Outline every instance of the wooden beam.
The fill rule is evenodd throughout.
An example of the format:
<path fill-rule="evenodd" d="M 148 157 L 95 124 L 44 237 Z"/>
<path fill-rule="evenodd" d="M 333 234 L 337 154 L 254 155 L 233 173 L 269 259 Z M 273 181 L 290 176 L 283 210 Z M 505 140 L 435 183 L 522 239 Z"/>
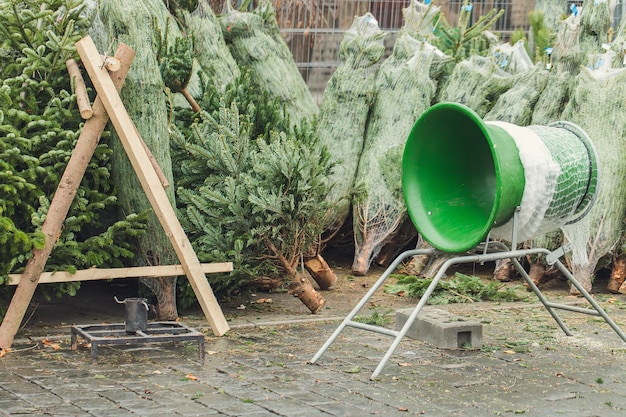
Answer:
<path fill-rule="evenodd" d="M 191 244 L 181 225 L 153 166 L 141 143 L 142 142 L 107 71 L 102 65 L 102 59 L 91 37 L 87 36 L 76 43 L 76 48 L 96 90 L 104 105 L 113 125 L 116 130 L 136 174 L 156 215 L 170 240 L 203 311 L 215 335 L 220 336 L 229 331 L 229 326 L 207 280 Z"/>
<path fill-rule="evenodd" d="M 0 354 L 7 351 L 11 346 L 38 284 L 39 280 L 53 247 L 61 233 L 61 229 L 88 165 L 109 119 L 106 110 L 98 96 L 92 105 L 93 115 L 85 123 L 52 200 L 41 230 L 45 237 L 45 246 L 41 249 L 34 249 L 31 257 L 27 263 L 21 280 L 16 289 L 0 327 Z M 134 50 L 121 43 L 116 54 L 122 63 L 122 68 L 116 72 L 113 80 L 109 77 L 113 90 L 121 89 L 135 54 Z"/>
<path fill-rule="evenodd" d="M 145 277 L 176 276 L 185 275 L 182 265 L 161 265 L 159 266 L 129 267 L 121 268 L 91 268 L 77 271 L 74 273 L 64 271 L 50 272 L 44 272 L 40 275 L 39 284 L 52 283 L 114 279 L 124 278 Z M 229 262 L 224 263 L 205 263 L 201 264 L 202 269 L 204 274 L 233 272 L 233 265 Z M 9 279 L 6 285 L 18 285 L 22 278 L 22 274 L 9 274 Z"/>

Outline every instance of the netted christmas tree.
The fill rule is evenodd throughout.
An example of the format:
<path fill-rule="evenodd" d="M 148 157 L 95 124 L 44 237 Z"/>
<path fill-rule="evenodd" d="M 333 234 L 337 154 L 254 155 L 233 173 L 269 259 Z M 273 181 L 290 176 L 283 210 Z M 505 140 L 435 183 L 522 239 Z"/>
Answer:
<path fill-rule="evenodd" d="M 424 111 L 431 106 L 436 90 L 436 82 L 430 78 L 432 61 L 441 59 L 442 53 L 430 44 L 416 40 L 411 33 L 405 31 L 400 34 L 394 46 L 393 54 L 382 63 L 376 75 L 376 99 L 371 109 L 362 153 L 360 157 L 355 183 L 355 193 L 352 201 L 353 209 L 353 229 L 355 236 L 355 253 L 352 271 L 358 275 L 366 275 L 373 259 L 386 243 L 393 240 L 407 216 L 401 188 L 401 150 L 414 123 Z M 389 158 L 389 153 L 393 154 L 396 158 Z"/>
<path fill-rule="evenodd" d="M 276 20 L 273 6 L 266 0 L 261 0 L 255 12 L 244 12 L 236 10 L 227 3 L 227 12 L 219 16 L 220 23 L 225 41 L 233 57 L 240 67 L 245 67 L 261 89 L 278 98 L 292 121 L 293 125 L 297 125 L 304 120 L 311 121 L 318 114 L 318 108 L 306 84 L 303 79 L 285 42 L 280 36 L 276 36 Z"/>
<path fill-rule="evenodd" d="M 214 12 L 211 8 L 208 0 L 198 0 L 196 9 L 191 11 L 180 8 L 178 12 L 181 16 L 182 24 L 186 30 L 188 36 L 192 36 L 195 49 L 194 56 L 197 61 L 199 68 L 208 81 L 222 88 L 235 80 L 239 76 L 240 71 L 225 42 L 220 23 Z"/>
<path fill-rule="evenodd" d="M 572 246 L 571 265 L 574 274 L 584 287 L 591 288 L 598 262 L 613 250 L 621 250 L 619 244 L 622 232 L 626 197 L 626 146 L 623 133 L 626 128 L 626 121 L 621 110 L 624 94 L 626 94 L 626 69 L 602 68 L 595 70 L 585 68 L 580 74 L 578 85 L 564 113 L 564 117 L 582 127 L 591 138 L 595 146 L 599 162 L 599 176 L 601 183 L 596 202 L 587 216 L 577 223 L 564 227 L 565 236 Z"/>
<path fill-rule="evenodd" d="M 383 56 L 385 48 L 383 42 L 386 34 L 380 30 L 377 20 L 370 13 L 354 18 L 352 26 L 346 32 L 340 45 L 339 54 L 340 64 L 327 83 L 321 103 L 317 131 L 321 143 L 329 149 L 331 161 L 335 166 L 330 182 L 332 187 L 326 199 L 334 208 L 327 213 L 325 221 L 325 234 L 330 238 L 338 232 L 350 214 L 352 193 L 358 164 L 363 148 L 367 118 L 375 97 L 376 88 L 375 77 L 375 67 Z"/>
<path fill-rule="evenodd" d="M 122 100 L 139 133 L 148 146 L 169 182 L 173 183 L 168 128 L 168 102 L 158 60 L 158 45 L 163 42 L 162 38 L 168 35 L 168 45 L 174 45 L 181 34 L 164 3 L 158 0 L 146 0 L 139 2 L 128 2 L 116 0 L 99 1 L 98 13 L 91 30 L 91 34 L 100 51 L 109 53 L 120 41 L 131 47 L 137 52 L 121 94 Z M 151 207 L 117 135 L 114 131 L 109 142 L 113 152 L 113 178 L 118 187 L 120 208 L 123 215 L 151 211 Z M 139 242 L 133 262 L 136 266 L 176 264 L 178 260 L 169 239 L 155 215 L 151 213 L 149 217 L 147 233 Z M 140 280 L 157 296 L 157 311 L 161 319 L 174 319 L 178 316 L 175 297 L 176 277 L 159 277 Z M 174 190 L 170 187 L 165 190 L 171 203 L 175 208 Z"/>
<path fill-rule="evenodd" d="M 485 115 L 484 119 L 507 122 L 522 126 L 530 125 L 532 119 L 534 107 L 546 85 L 548 80 L 548 72 L 542 68 L 534 65 L 524 46 L 524 41 L 519 41 L 514 45 L 502 45 L 492 50 L 492 55 L 498 65 L 513 75 L 513 80 L 511 88 L 499 96 L 490 111 Z"/>

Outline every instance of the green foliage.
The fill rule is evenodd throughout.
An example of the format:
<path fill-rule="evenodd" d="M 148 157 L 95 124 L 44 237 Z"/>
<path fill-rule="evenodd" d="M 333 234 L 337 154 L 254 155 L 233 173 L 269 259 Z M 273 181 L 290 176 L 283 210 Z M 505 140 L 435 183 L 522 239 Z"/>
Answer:
<path fill-rule="evenodd" d="M 278 258 L 282 257 L 292 263 L 299 260 L 299 255 L 311 246 L 321 231 L 321 217 L 327 208 L 323 198 L 329 190 L 326 183 L 329 166 L 328 152 L 318 144 L 313 126 L 303 122 L 299 127 L 288 129 L 289 121 L 278 101 L 266 94 L 249 94 L 254 85 L 245 71 L 241 77 L 221 94 L 214 90 L 207 92 L 201 102 L 204 110 L 190 126 L 179 123 L 172 137 L 172 150 L 174 177 L 178 185 L 177 198 L 181 221 L 201 261 L 218 262 L 234 262 L 235 272 L 226 275 L 212 274 L 212 286 L 217 293 L 230 294 L 248 286 L 256 276 L 276 276 L 286 271 Z M 180 112 L 183 118 L 190 115 Z"/>
<path fill-rule="evenodd" d="M 524 299 L 514 289 L 510 288 L 502 289 L 502 284 L 498 282 L 490 282 L 485 284 L 479 277 L 471 276 L 456 272 L 453 278 L 440 281 L 429 299 L 429 303 L 434 305 L 438 304 L 461 303 L 484 301 L 518 301 Z M 397 276 L 397 283 L 393 285 L 387 285 L 384 292 L 395 294 L 403 293 L 406 297 L 422 297 L 430 284 L 432 283 L 432 279 L 428 278 L 419 278 L 415 276 Z"/>
<path fill-rule="evenodd" d="M 169 45 L 167 41 L 169 28 L 173 22 L 169 18 L 164 34 L 157 34 L 158 43 L 157 48 L 157 59 L 159 63 L 159 68 L 165 85 L 174 92 L 180 92 L 186 88 L 190 80 L 193 73 L 194 46 L 192 37 L 184 36 L 175 37 L 174 45 Z"/>
<path fill-rule="evenodd" d="M 524 30 L 520 28 L 513 32 L 511 36 L 510 43 L 513 45 L 520 40 L 525 40 L 525 47 L 530 57 L 534 57 L 534 63 L 542 62 L 546 63 L 549 57 L 547 53 L 546 49 L 552 45 L 556 39 L 556 33 L 545 25 L 544 12 L 537 10 L 529 12 L 530 28 L 531 35 L 529 40 Z"/>
<path fill-rule="evenodd" d="M 474 24 L 470 25 L 470 21 L 472 14 L 470 1 L 465 1 L 461 9 L 457 26 L 453 27 L 444 19 L 440 19 L 438 24 L 435 29 L 435 36 L 432 41 L 434 46 L 436 46 L 444 53 L 454 58 L 456 63 L 473 55 L 478 55 L 485 56 L 489 49 L 489 42 L 484 33 L 493 27 L 497 20 L 504 14 L 504 10 L 493 9 L 483 16 L 480 17 Z"/>
<path fill-rule="evenodd" d="M 387 309 L 382 312 L 378 306 L 370 306 L 371 314 L 368 316 L 364 316 L 360 315 L 355 317 L 354 321 L 366 324 L 374 325 L 383 327 L 391 323 L 393 310 L 391 309 Z"/>
<path fill-rule="evenodd" d="M 546 62 L 548 58 L 548 55 L 546 51 L 547 48 L 554 44 L 556 37 L 556 32 L 547 27 L 545 23 L 544 13 L 540 11 L 531 11 L 529 15 L 533 37 L 533 44 L 529 46 L 535 50 L 528 50 L 530 56 L 535 58 L 535 62 Z"/>
<path fill-rule="evenodd" d="M 57 0 L 33 1 L 0 1 L 0 193 L 0 284 L 6 279 L 7 274 L 21 272 L 33 249 L 44 247 L 44 237 L 40 231 L 48 211 L 50 202 L 79 136 L 82 120 L 79 115 L 65 63 L 68 59 L 76 57 L 74 43 L 84 36 L 91 22 L 84 12 L 83 2 L 75 0 Z M 113 215 L 116 202 L 114 188 L 110 180 L 109 167 L 110 149 L 105 145 L 98 145 L 89 165 L 46 267 L 49 270 L 74 270 L 85 267 L 121 265 L 120 259 L 132 252 L 130 237 L 143 232 L 144 216 L 132 216 L 117 224 Z M 74 294 L 79 285 L 73 283 L 47 288 L 58 294 L 65 293 Z"/>

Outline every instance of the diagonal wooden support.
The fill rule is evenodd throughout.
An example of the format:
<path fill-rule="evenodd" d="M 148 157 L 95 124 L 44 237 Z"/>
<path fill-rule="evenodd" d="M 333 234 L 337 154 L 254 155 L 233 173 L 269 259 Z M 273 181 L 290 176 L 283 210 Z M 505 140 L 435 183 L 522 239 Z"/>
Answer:
<path fill-rule="evenodd" d="M 48 258 L 61 232 L 62 226 L 89 163 L 109 119 L 105 109 L 99 97 L 97 97 L 92 107 L 93 114 L 86 122 L 51 202 L 48 213 L 45 219 L 41 230 L 47 240 L 43 249 L 35 249 L 25 268 L 22 278 L 16 289 L 0 327 L 0 356 L 10 348 L 28 307 L 31 301 Z M 136 51 L 121 43 L 116 55 L 122 63 L 122 67 L 115 73 L 111 82 L 114 90 L 121 89 Z"/>
<path fill-rule="evenodd" d="M 96 47 L 91 38 L 87 36 L 76 43 L 76 48 L 96 90 L 119 136 L 124 148 L 144 190 L 159 220 L 170 240 L 214 334 L 220 336 L 228 331 L 229 327 L 203 271 L 200 263 L 181 225 L 144 148 L 141 140 L 106 69 L 102 64 L 102 59 Z"/>

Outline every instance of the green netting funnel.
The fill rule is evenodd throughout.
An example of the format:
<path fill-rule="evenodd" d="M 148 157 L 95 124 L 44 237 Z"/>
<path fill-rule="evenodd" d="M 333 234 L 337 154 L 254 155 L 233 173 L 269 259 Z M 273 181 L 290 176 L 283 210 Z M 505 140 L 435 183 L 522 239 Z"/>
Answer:
<path fill-rule="evenodd" d="M 559 122 L 549 126 L 534 126 L 522 127 L 502 122 L 484 122 L 471 108 L 455 103 L 441 103 L 430 108 L 416 122 L 406 142 L 402 164 L 402 183 L 405 202 L 410 218 L 424 239 L 436 248 L 448 252 L 462 252 L 473 248 L 485 239 L 490 232 L 492 237 L 510 240 L 512 235 L 512 217 L 516 208 L 520 207 L 517 232 L 519 241 L 542 235 L 567 223 L 576 221 L 586 214 L 595 200 L 598 183 L 597 161 L 594 148 L 584 131 L 571 123 Z"/>

